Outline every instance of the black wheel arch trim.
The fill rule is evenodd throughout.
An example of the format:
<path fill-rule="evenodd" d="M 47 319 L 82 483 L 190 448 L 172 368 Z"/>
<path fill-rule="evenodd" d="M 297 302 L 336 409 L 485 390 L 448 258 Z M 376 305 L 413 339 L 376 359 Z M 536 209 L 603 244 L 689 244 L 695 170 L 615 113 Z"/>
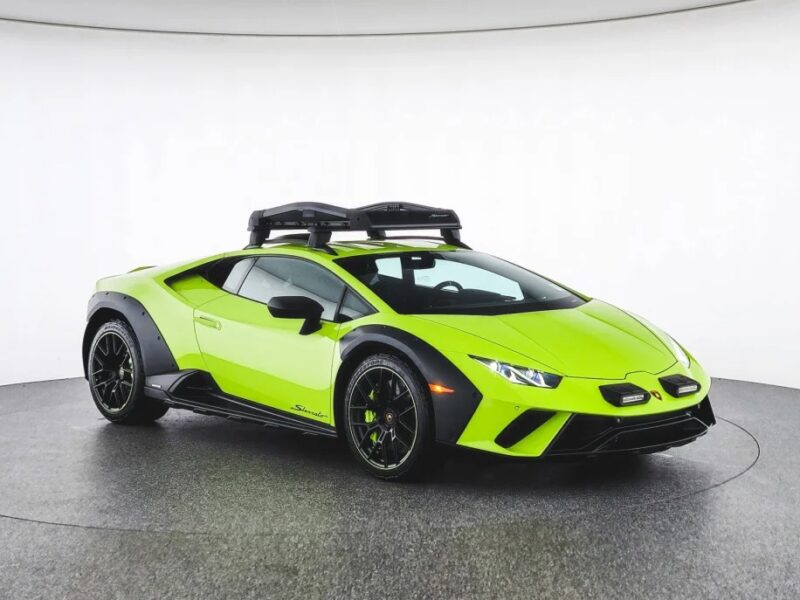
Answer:
<path fill-rule="evenodd" d="M 129 295 L 111 291 L 94 293 L 89 301 L 87 315 L 87 324 L 84 332 L 82 350 L 84 376 L 88 378 L 87 364 L 90 345 L 97 329 L 97 322 L 95 318 L 102 310 L 110 310 L 122 315 L 131 327 L 138 343 L 143 363 L 143 368 L 146 376 L 176 371 L 178 367 L 174 357 L 157 326 L 147 310 L 139 301 Z"/>
<path fill-rule="evenodd" d="M 435 427 L 436 441 L 454 446 L 477 409 L 482 397 L 476 386 L 449 360 L 431 345 L 410 333 L 397 328 L 383 325 L 363 325 L 347 333 L 340 341 L 340 355 L 343 363 L 365 344 L 379 344 L 391 347 L 410 360 L 415 368 L 422 374 L 426 384 L 437 383 L 454 390 L 452 393 L 431 393 Z"/>

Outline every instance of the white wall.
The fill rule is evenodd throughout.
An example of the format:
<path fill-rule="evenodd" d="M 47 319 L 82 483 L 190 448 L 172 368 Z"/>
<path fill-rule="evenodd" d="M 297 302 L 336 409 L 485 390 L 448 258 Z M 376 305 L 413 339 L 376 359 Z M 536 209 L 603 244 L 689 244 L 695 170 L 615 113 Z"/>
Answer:
<path fill-rule="evenodd" d="M 789 0 L 765 0 L 720 9 L 624 22 L 494 34 L 344 39 L 268 39 L 129 34 L 0 23 L 0 315 L 0 383 L 77 376 L 85 305 L 96 278 L 144 264 L 166 262 L 245 245 L 247 216 L 252 209 L 290 201 L 315 200 L 346 204 L 407 200 L 456 207 L 465 226 L 464 237 L 474 247 L 494 252 L 649 318 L 681 340 L 716 376 L 800 386 L 798 248 L 800 129 L 800 5 Z"/>
<path fill-rule="evenodd" d="M 135 0 L 0 0 L 0 17 L 27 21 L 151 31 L 288 35 L 320 35 L 460 31 L 576 23 L 656 14 L 738 2 L 743 0 L 499 0 L 466 2 L 462 0 L 312 0 L 273 1 L 266 0 L 162 0 L 145 2 Z"/>

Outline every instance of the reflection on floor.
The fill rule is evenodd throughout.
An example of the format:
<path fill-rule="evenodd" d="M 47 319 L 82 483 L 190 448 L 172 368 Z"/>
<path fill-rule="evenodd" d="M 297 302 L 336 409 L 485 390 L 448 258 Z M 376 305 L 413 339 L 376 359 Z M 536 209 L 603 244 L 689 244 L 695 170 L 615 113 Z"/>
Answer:
<path fill-rule="evenodd" d="M 696 443 L 657 455 L 578 463 L 506 463 L 469 454 L 451 453 L 438 475 L 423 484 L 385 484 L 363 474 L 337 442 L 172 410 L 156 425 L 145 427 L 114 426 L 103 420 L 92 405 L 85 381 L 77 379 L 0 387 L 0 580 L 8 597 L 136 597 L 171 596 L 290 597 L 392 596 L 511 597 L 720 597 L 724 596 L 797 597 L 800 592 L 800 534 L 800 441 L 800 391 L 717 379 L 711 395 L 720 423 Z"/>

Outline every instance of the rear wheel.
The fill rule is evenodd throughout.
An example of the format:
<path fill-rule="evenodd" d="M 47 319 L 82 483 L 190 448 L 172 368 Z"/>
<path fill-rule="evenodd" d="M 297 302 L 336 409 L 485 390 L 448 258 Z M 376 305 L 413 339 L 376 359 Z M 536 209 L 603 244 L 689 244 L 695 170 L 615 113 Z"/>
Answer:
<path fill-rule="evenodd" d="M 98 409 L 105 418 L 112 422 L 129 424 L 150 422 L 162 417 L 169 409 L 165 404 L 144 396 L 144 373 L 140 351 L 135 336 L 125 322 L 118 320 L 113 320 L 102 324 L 96 333 L 89 351 L 87 370 L 89 382 L 93 399 Z"/>
<path fill-rule="evenodd" d="M 404 361 L 392 355 L 379 354 L 366 358 L 352 374 L 344 399 L 343 421 L 348 446 L 362 467 L 375 476 L 384 479 L 397 479 L 419 476 L 431 465 L 434 439 L 432 418 L 428 395 L 418 374 Z"/>

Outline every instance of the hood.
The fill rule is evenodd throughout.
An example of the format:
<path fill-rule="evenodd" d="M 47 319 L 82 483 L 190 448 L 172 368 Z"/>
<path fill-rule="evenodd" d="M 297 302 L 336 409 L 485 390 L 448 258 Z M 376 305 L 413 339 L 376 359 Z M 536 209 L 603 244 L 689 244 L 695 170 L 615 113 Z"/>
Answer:
<path fill-rule="evenodd" d="M 476 315 L 417 315 L 422 319 L 442 324 L 497 344 L 545 365 L 566 376 L 609 379 L 624 379 L 628 373 L 639 371 L 658 373 L 670 367 L 676 360 L 669 349 L 648 329 L 637 320 L 621 310 L 599 300 L 593 300 L 575 308 L 490 316 Z"/>

